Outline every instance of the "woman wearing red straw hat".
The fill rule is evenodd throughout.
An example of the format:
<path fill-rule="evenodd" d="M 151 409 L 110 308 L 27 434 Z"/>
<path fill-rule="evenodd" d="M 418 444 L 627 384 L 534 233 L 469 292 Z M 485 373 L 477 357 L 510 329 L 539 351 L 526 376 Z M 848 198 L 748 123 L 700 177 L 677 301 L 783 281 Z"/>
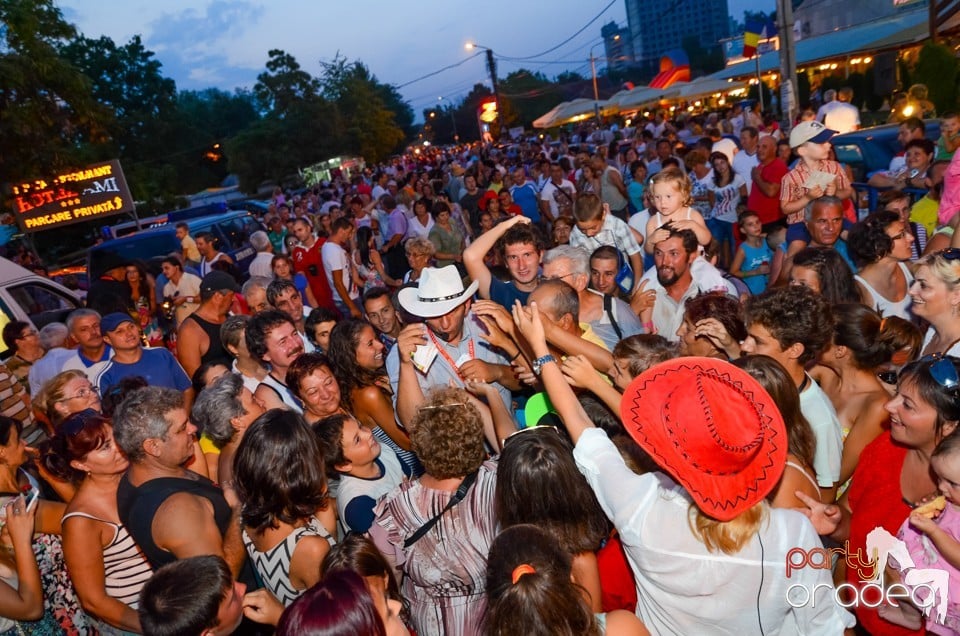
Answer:
<path fill-rule="evenodd" d="M 754 378 L 725 361 L 705 358 L 682 358 L 657 365 L 635 378 L 625 392 L 621 406 L 622 421 L 630 435 L 664 470 L 637 476 L 627 468 L 614 444 L 589 420 L 547 348 L 536 304 L 514 307 L 514 319 L 530 343 L 536 358 L 533 364 L 575 444 L 574 457 L 602 507 L 617 528 L 636 579 L 638 595 L 637 614 L 653 634 L 839 634 L 856 621 L 833 600 L 829 570 L 808 568 L 790 569 L 787 555 L 823 548 L 811 524 L 795 511 L 771 508 L 766 500 L 784 472 L 788 443 L 784 423 L 772 399 Z"/>

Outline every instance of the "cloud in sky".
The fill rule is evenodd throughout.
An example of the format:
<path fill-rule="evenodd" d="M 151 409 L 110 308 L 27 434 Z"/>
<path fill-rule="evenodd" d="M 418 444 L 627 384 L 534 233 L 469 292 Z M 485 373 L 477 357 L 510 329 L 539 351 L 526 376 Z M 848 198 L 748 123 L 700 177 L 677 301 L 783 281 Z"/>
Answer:
<path fill-rule="evenodd" d="M 264 71 L 269 49 L 281 48 L 294 56 L 305 70 L 317 76 L 321 70 L 319 60 L 331 60 L 338 52 L 347 58 L 364 62 L 380 81 L 398 85 L 469 57 L 463 43 L 473 40 L 492 48 L 500 55 L 524 57 L 546 50 L 571 36 L 606 6 L 606 2 L 585 3 L 580 0 L 551 0 L 549 4 L 511 0 L 487 0 L 480 5 L 442 0 L 416 0 L 410 4 L 381 0 L 352 0 L 348 2 L 308 2 L 304 0 L 145 0 L 58 0 L 64 15 L 88 37 L 109 36 L 120 45 L 139 33 L 146 47 L 155 52 L 165 75 L 173 78 L 180 89 L 252 87 L 258 74 Z M 624 0 L 618 0 L 595 22 L 566 45 L 534 61 L 498 61 L 500 78 L 522 67 L 552 77 L 565 70 L 575 70 L 589 76 L 589 50 L 602 51 L 600 27 L 611 20 L 626 25 Z M 483 55 L 453 69 L 400 90 L 417 112 L 436 103 L 439 95 L 454 101 L 488 78 Z M 739 18 L 746 4 L 762 10 L 772 10 L 774 0 L 728 0 L 730 13 Z"/>
<path fill-rule="evenodd" d="M 201 89 L 212 86 L 227 88 L 252 85 L 261 67 L 245 66 L 229 59 L 228 51 L 232 42 L 243 37 L 255 29 L 255 25 L 266 11 L 262 5 L 241 1 L 214 0 L 203 10 L 188 8 L 172 13 L 165 13 L 146 24 L 150 44 L 164 64 L 166 72 L 176 79 L 180 89 Z"/>

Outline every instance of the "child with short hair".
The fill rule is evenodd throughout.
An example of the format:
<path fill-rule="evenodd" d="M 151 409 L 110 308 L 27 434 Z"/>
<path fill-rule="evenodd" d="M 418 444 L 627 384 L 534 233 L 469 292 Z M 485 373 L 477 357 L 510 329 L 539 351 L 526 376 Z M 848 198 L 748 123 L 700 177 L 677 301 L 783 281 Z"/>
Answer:
<path fill-rule="evenodd" d="M 571 232 L 569 242 L 571 246 L 585 248 L 589 254 L 605 244 L 617 249 L 621 256 L 628 260 L 633 271 L 633 280 L 630 286 L 631 293 L 637 289 L 643 270 L 643 260 L 640 246 L 628 224 L 611 214 L 607 205 L 597 195 L 588 193 L 579 196 L 574 205 L 574 215 L 575 227 Z"/>
<path fill-rule="evenodd" d="M 756 212 L 747 209 L 738 217 L 738 224 L 744 239 L 737 249 L 732 262 L 730 270 L 731 274 L 743 280 L 753 295 L 760 294 L 766 289 L 769 280 L 770 264 L 773 258 L 773 252 L 764 239 L 760 217 Z"/>
<path fill-rule="evenodd" d="M 379 444 L 371 431 L 349 415 L 337 414 L 325 418 L 314 425 L 328 476 L 331 480 L 339 479 L 336 495 L 338 517 L 343 530 L 363 533 L 368 531 L 374 520 L 374 509 L 379 499 L 401 484 L 405 475 L 397 457 L 391 448 Z"/>
<path fill-rule="evenodd" d="M 688 177 L 678 170 L 661 170 L 650 179 L 653 199 L 657 211 L 647 223 L 645 235 L 647 239 L 644 245 L 646 251 L 652 254 L 657 243 L 669 237 L 669 232 L 660 228 L 669 221 L 678 230 L 690 229 L 694 232 L 700 245 L 708 245 L 712 236 L 702 215 L 690 206 L 692 202 L 692 186 Z"/>
<path fill-rule="evenodd" d="M 941 118 L 941 135 L 936 142 L 936 152 L 935 161 L 950 161 L 953 157 L 954 152 L 960 147 L 960 115 L 954 112 L 947 112 Z"/>

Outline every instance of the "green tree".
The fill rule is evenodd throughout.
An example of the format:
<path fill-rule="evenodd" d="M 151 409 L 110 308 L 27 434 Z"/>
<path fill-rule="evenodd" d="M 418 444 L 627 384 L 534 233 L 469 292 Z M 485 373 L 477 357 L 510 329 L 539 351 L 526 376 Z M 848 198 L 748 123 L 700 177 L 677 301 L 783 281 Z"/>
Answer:
<path fill-rule="evenodd" d="M 263 112 L 269 112 L 280 117 L 284 116 L 298 101 L 312 99 L 318 95 L 319 83 L 309 73 L 303 70 L 293 56 L 280 49 L 273 49 L 268 52 L 267 71 L 259 75 L 254 91 Z"/>
<path fill-rule="evenodd" d="M 943 44 L 927 41 L 920 50 L 912 77 L 912 83 L 921 83 L 927 86 L 929 93 L 929 100 L 933 102 L 939 112 L 954 111 L 957 106 L 957 86 L 958 64 L 953 49 Z"/>
<path fill-rule="evenodd" d="M 559 84 L 573 83 L 574 82 L 584 81 L 586 78 L 580 74 L 574 71 L 565 71 L 558 74 L 555 79 L 555 82 Z"/>
<path fill-rule="evenodd" d="M 126 45 L 118 46 L 106 35 L 94 40 L 80 35 L 61 48 L 61 55 L 90 79 L 95 99 L 114 113 L 109 128 L 111 142 L 97 146 L 96 153 L 100 159 L 120 157 L 134 198 L 143 201 L 152 201 L 178 185 L 174 177 L 178 171 L 158 170 L 150 159 L 175 152 L 170 133 L 176 114 L 176 89 L 174 81 L 162 75 L 160 62 L 143 45 L 139 36 L 134 36 Z"/>
<path fill-rule="evenodd" d="M 0 0 L 0 38 L 0 173 L 7 182 L 48 174 L 62 168 L 80 165 L 89 158 L 90 145 L 107 141 L 112 115 L 107 107 L 97 103 L 88 78 L 59 54 L 58 48 L 75 36 L 75 28 L 67 22 L 52 0 Z"/>
<path fill-rule="evenodd" d="M 388 107 L 382 96 L 382 86 L 362 62 L 351 62 L 338 54 L 331 62 L 321 61 L 322 72 L 319 81 L 322 95 L 337 107 L 344 126 L 343 130 L 347 151 L 363 156 L 368 162 L 379 162 L 401 148 L 406 138 L 405 133 L 398 124 L 395 112 Z"/>
<path fill-rule="evenodd" d="M 509 74 L 500 84 L 500 96 L 508 100 L 509 109 L 515 113 L 517 124 L 529 128 L 534 120 L 547 112 L 563 100 L 562 94 L 557 84 L 550 81 L 540 73 L 532 73 L 524 68 Z M 508 112 L 504 119 L 508 127 L 514 124 Z"/>

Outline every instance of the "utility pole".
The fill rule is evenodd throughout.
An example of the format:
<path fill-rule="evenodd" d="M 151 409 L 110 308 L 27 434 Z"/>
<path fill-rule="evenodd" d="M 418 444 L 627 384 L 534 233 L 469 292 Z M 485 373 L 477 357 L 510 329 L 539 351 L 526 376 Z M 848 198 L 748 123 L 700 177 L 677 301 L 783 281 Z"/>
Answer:
<path fill-rule="evenodd" d="M 780 102 L 785 122 L 784 130 L 788 131 L 796 118 L 797 112 L 798 96 L 796 78 L 796 54 L 793 30 L 794 24 L 792 0 L 777 0 L 777 15 L 780 44 L 779 50 L 780 58 L 781 92 Z"/>
<path fill-rule="evenodd" d="M 493 90 L 498 112 L 500 112 L 501 105 L 499 98 L 496 69 L 496 64 L 493 51 L 490 48 L 486 48 L 486 52 L 487 64 L 490 75 Z"/>

